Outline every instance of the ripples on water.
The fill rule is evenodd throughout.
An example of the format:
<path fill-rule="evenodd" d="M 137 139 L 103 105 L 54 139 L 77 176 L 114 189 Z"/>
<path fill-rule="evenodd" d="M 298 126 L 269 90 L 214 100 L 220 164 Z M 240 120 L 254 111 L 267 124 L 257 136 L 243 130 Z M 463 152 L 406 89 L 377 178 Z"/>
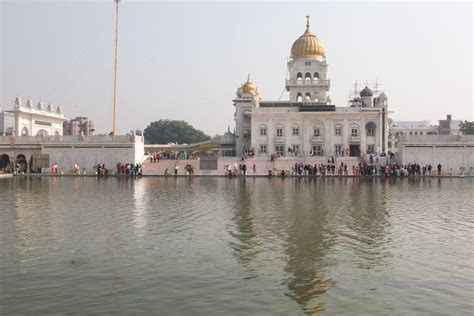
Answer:
<path fill-rule="evenodd" d="M 0 314 L 90 313 L 147 313 L 171 315 L 385 315 L 468 315 L 473 313 L 473 275 L 474 181 L 470 179 L 307 179 L 146 178 L 137 180 L 126 179 L 63 178 L 18 178 L 0 180 Z"/>

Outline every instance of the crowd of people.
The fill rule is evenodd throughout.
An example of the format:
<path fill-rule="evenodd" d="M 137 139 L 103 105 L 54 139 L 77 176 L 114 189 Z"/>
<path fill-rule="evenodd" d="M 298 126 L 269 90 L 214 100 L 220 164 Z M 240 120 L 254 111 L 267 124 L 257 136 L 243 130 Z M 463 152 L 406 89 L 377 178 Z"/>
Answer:
<path fill-rule="evenodd" d="M 228 165 L 224 166 L 225 171 L 227 176 L 247 175 L 247 167 L 246 163 L 242 160 L 243 161 L 239 164 L 236 163 L 238 162 L 234 162 L 234 166 L 230 165 Z M 253 163 L 252 170 L 253 174 L 256 175 L 257 173 L 256 165 L 254 164 Z"/>
<path fill-rule="evenodd" d="M 292 170 L 293 175 L 321 176 L 328 175 L 348 175 L 348 166 L 343 162 L 337 166 L 334 157 L 329 158 L 327 163 L 322 163 L 311 165 L 312 164 L 295 163 Z"/>
<path fill-rule="evenodd" d="M 388 177 L 409 176 L 433 176 L 433 166 L 430 164 L 421 165 L 417 163 L 411 163 L 403 165 L 397 163 L 377 164 L 359 163 L 357 166 L 353 165 L 353 174 L 362 176 L 365 175 L 379 175 Z M 439 163 L 436 167 L 437 175 L 441 175 L 442 171 L 442 165 Z"/>
<path fill-rule="evenodd" d="M 117 174 L 120 175 L 140 176 L 142 175 L 142 165 L 139 163 L 126 163 L 122 164 L 121 162 L 117 163 Z"/>
<path fill-rule="evenodd" d="M 162 153 L 154 153 L 150 155 L 150 162 L 153 163 L 157 163 L 162 159 L 161 154 Z"/>
<path fill-rule="evenodd" d="M 255 156 L 255 151 L 252 147 L 251 149 L 246 149 L 244 150 L 244 154 L 242 158 L 243 159 L 250 158 L 254 158 Z"/>
<path fill-rule="evenodd" d="M 151 163 L 157 163 L 161 161 L 159 160 L 176 160 L 180 159 L 183 160 L 196 158 L 196 154 L 192 154 L 190 157 L 187 152 L 184 151 L 180 152 L 172 152 L 162 151 L 164 152 L 160 152 L 148 153 L 149 157 Z"/>
<path fill-rule="evenodd" d="M 360 162 L 352 166 L 352 171 L 351 175 L 356 176 L 384 176 L 388 177 L 411 176 L 432 176 L 435 168 L 430 164 L 421 165 L 417 163 L 410 163 L 406 165 L 402 165 L 397 163 L 380 163 Z M 348 165 L 343 162 L 337 165 L 333 156 L 328 159 L 327 164 L 322 163 L 313 165 L 309 164 L 295 163 L 295 164 L 291 171 L 293 175 L 304 175 L 308 176 L 327 175 L 349 175 L 349 170 Z M 437 176 L 442 174 L 442 165 L 439 163 L 436 167 Z M 287 171 L 282 174 L 287 176 Z"/>

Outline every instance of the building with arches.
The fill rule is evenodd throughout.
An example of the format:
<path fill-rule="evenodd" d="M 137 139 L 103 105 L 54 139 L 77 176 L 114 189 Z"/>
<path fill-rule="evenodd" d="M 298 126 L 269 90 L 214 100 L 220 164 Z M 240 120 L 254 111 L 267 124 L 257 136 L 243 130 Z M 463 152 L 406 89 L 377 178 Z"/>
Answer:
<path fill-rule="evenodd" d="M 265 101 L 249 78 L 237 91 L 236 97 L 233 101 L 235 107 L 236 139 L 236 154 L 241 157 L 248 150 L 253 151 L 260 157 L 273 155 L 298 157 L 319 156 L 348 156 L 357 157 L 366 154 L 383 154 L 387 152 L 388 124 L 387 96 L 383 92 L 379 94 L 366 87 L 346 106 L 335 106 L 331 101 L 329 94 L 331 84 L 327 74 L 326 49 L 320 39 L 312 32 L 309 15 L 307 18 L 306 28 L 303 34 L 293 43 L 289 60 L 287 64 L 288 74 L 284 85 L 289 95 L 289 101 Z"/>
<path fill-rule="evenodd" d="M 21 97 L 17 96 L 15 100 L 15 104 L 12 111 L 7 111 L 14 115 L 14 134 L 17 136 L 59 136 L 63 135 L 63 122 L 69 120 L 64 116 L 61 105 L 54 107 L 50 103 L 46 108 L 40 100 L 34 107 L 32 100 L 28 99 L 25 106 L 23 106 Z"/>

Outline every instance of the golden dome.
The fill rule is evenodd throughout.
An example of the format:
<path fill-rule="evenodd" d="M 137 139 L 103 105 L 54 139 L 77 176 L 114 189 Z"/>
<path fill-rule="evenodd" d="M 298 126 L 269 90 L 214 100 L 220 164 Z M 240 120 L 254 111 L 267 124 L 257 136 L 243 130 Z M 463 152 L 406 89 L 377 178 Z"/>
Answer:
<path fill-rule="evenodd" d="M 316 59 L 322 61 L 325 56 L 325 48 L 323 44 L 310 29 L 310 18 L 308 15 L 307 18 L 306 30 L 293 44 L 291 50 L 291 58 L 305 58 Z"/>
<path fill-rule="evenodd" d="M 242 91 L 246 93 L 255 94 L 256 90 L 256 86 L 252 83 L 250 81 L 248 75 L 248 78 L 246 82 L 242 86 Z"/>

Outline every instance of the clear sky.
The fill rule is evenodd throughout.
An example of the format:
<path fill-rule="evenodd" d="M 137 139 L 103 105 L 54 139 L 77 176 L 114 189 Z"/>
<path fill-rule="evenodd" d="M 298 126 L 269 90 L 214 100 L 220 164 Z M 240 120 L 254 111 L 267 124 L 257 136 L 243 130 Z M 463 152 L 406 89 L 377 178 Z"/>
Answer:
<path fill-rule="evenodd" d="M 345 106 L 354 82 L 379 82 L 387 95 L 393 119 L 416 120 L 430 119 L 433 123 L 451 113 L 454 119 L 473 119 L 473 4 L 469 2 L 458 3 L 448 2 L 303 2 L 299 3 L 247 2 L 242 3 L 192 2 L 169 2 L 122 0 L 120 7 L 119 45 L 118 108 L 117 124 L 119 133 L 125 133 L 132 129 L 143 129 L 152 121 L 164 118 L 185 120 L 209 134 L 223 133 L 229 125 L 234 126 L 232 100 L 238 87 L 245 81 L 248 73 L 265 100 L 279 100 L 287 72 L 286 65 L 292 43 L 305 31 L 306 15 L 312 16 L 312 29 L 325 45 L 331 83 L 330 97 L 337 106 Z M 0 107 L 11 109 L 17 93 L 25 100 L 30 96 L 36 104 L 40 98 L 46 106 L 49 102 L 62 105 L 67 117 L 87 116 L 95 122 L 98 133 L 112 130 L 115 10 L 113 1 L 0 1 Z M 286 92 L 281 99 L 289 98 Z"/>

